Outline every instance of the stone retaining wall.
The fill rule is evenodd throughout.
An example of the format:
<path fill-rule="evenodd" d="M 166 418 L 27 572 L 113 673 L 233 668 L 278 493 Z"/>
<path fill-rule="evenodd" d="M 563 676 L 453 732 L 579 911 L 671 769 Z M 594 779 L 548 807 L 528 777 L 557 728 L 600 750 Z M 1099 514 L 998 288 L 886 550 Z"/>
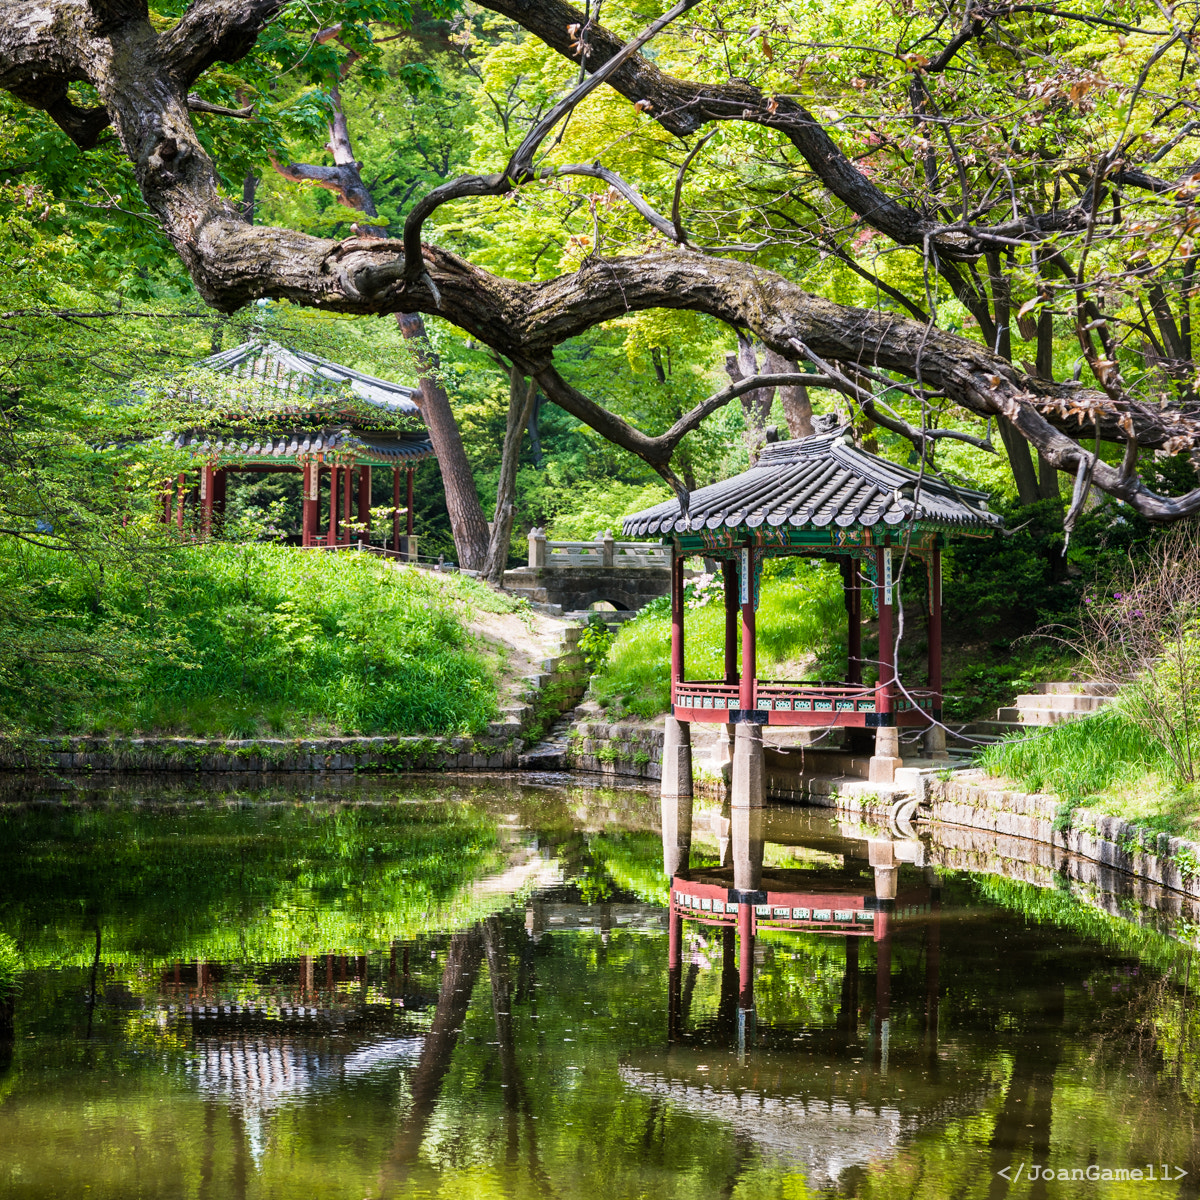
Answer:
<path fill-rule="evenodd" d="M 499 770 L 515 768 L 519 744 L 510 736 L 474 737 L 349 737 L 322 739 L 258 739 L 221 741 L 189 738 L 112 738 L 78 737 L 41 738 L 0 742 L 0 769 L 48 771 L 223 772 L 399 771 L 464 769 Z"/>
<path fill-rule="evenodd" d="M 566 759 L 568 768 L 602 775 L 638 778 L 657 781 L 661 779 L 663 732 L 661 727 L 650 728 L 631 724 L 608 724 L 603 721 L 578 721 L 572 726 Z"/>
<path fill-rule="evenodd" d="M 1086 809 L 1064 810 L 1056 796 L 1003 790 L 981 772 L 969 772 L 947 780 L 927 779 L 924 784 L 933 822 L 1034 841 L 1089 859 L 1107 868 L 1131 874 L 1195 898 L 1200 898 L 1200 843 L 1153 832 L 1124 819 L 1091 812 Z"/>

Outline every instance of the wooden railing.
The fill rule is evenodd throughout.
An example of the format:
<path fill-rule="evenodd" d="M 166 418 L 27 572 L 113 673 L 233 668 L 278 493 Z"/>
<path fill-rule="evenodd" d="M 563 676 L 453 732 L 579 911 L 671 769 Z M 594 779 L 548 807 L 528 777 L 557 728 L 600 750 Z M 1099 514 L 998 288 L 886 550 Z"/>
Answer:
<path fill-rule="evenodd" d="M 607 569 L 634 568 L 649 568 L 669 571 L 671 566 L 671 547 L 643 542 L 616 542 L 607 531 L 594 541 L 549 541 L 542 529 L 533 528 L 528 535 L 530 568 L 570 568 L 587 567 Z"/>
<path fill-rule="evenodd" d="M 755 680 L 752 709 L 768 714 L 766 724 L 867 724 L 867 714 L 893 713 L 897 724 L 919 724 L 928 721 L 928 713 L 940 706 L 940 698 L 927 689 L 909 689 L 910 700 L 895 687 L 801 681 L 789 682 Z M 734 682 L 686 680 L 675 684 L 673 702 L 676 715 L 685 720 L 724 721 L 727 711 L 740 709 L 740 686 Z"/>

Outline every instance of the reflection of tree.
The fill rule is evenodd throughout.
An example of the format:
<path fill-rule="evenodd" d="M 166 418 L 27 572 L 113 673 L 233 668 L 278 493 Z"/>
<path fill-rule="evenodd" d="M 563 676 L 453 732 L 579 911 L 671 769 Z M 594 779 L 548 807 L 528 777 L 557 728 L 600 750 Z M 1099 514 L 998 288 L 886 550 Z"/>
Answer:
<path fill-rule="evenodd" d="M 1065 986 L 1059 981 L 1049 984 L 1041 994 L 1040 1009 L 1029 1013 L 1026 1029 L 1012 1039 L 1013 1066 L 1002 1109 L 996 1119 L 991 1142 L 992 1175 L 989 1187 L 989 1200 L 998 1200 L 1008 1194 L 1010 1179 L 995 1173 L 1016 1163 L 1018 1151 L 1027 1150 L 1026 1161 L 1043 1165 L 1049 1161 L 1055 1072 L 1061 1059 L 1064 1038 Z M 1035 1200 L 1046 1193 L 1046 1181 L 1040 1177 L 1030 1185 L 1029 1196 Z"/>

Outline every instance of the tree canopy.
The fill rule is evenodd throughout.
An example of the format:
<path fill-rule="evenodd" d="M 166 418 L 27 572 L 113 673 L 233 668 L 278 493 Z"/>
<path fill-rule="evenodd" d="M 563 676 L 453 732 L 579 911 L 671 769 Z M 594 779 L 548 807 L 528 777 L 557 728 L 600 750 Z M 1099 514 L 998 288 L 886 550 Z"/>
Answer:
<path fill-rule="evenodd" d="M 844 5 L 832 11 L 680 0 L 672 9 L 518 0 L 416 11 L 392 0 L 297 5 L 277 0 L 17 0 L 0 35 L 0 84 L 17 119 L 3 167 L 14 188 L 53 172 L 58 193 L 108 197 L 88 247 L 99 258 L 119 241 L 134 263 L 227 313 L 266 297 L 342 314 L 420 313 L 447 320 L 604 438 L 636 454 L 685 496 L 691 471 L 683 439 L 728 401 L 772 384 L 826 389 L 855 421 L 906 438 L 937 470 L 961 461 L 949 441 L 989 448 L 999 432 L 1023 501 L 1057 492 L 1056 470 L 1075 477 L 1069 525 L 1092 485 L 1163 521 L 1200 508 L 1191 471 L 1163 472 L 1162 459 L 1188 459 L 1198 436 L 1191 323 L 1195 259 L 1195 4 L 1163 9 L 1149 3 Z M 711 395 L 702 371 L 632 413 L 611 369 L 574 361 L 620 329 L 626 351 L 663 369 L 664 348 L 712 347 L 724 325 L 764 350 L 764 368 Z M 271 224 L 251 223 L 256 178 L 273 163 Z M 360 133 L 361 157 L 345 161 L 336 141 L 349 111 Z M 291 160 L 326 129 L 332 165 Z M 279 187 L 289 180 L 332 190 L 327 205 Z M 168 246 L 187 273 L 172 276 Z"/>

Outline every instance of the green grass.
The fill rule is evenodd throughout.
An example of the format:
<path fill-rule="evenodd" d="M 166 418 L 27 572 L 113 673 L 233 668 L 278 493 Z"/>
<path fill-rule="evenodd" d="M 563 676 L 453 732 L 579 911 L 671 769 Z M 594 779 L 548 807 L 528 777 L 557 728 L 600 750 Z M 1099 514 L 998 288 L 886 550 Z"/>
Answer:
<path fill-rule="evenodd" d="M 1024 737 L 1012 737 L 985 749 L 978 761 L 989 775 L 1010 780 L 1023 791 L 1055 794 L 1069 809 L 1094 809 L 1135 822 L 1151 830 L 1192 837 L 1198 832 L 1195 790 L 1181 785 L 1163 748 L 1113 704 L 1094 715 L 1050 726 Z"/>
<path fill-rule="evenodd" d="M 796 559 L 767 563 L 756 622 L 759 679 L 794 677 L 802 666 L 806 678 L 841 679 L 845 668 L 846 621 L 841 580 L 836 570 L 820 563 Z M 605 661 L 592 679 L 591 696 L 617 716 L 630 715 L 649 718 L 667 711 L 669 704 L 669 667 L 670 625 L 669 602 L 663 597 L 623 626 Z M 724 607 L 719 595 L 710 602 L 685 611 L 686 675 L 694 680 L 723 678 Z"/>
<path fill-rule="evenodd" d="M 10 677 L 14 685 L 0 694 L 0 715 L 10 727 L 102 734 L 175 733 L 212 737 L 352 733 L 444 734 L 481 731 L 496 710 L 496 682 L 490 665 L 474 646 L 463 622 L 473 608 L 512 605 L 473 580 L 396 570 L 368 556 L 308 552 L 262 543 L 183 547 L 157 562 L 154 571 L 107 579 L 97 599 L 93 582 L 74 579 L 62 560 L 27 556 L 22 562 L 26 579 L 41 572 L 40 603 L 51 627 L 68 624 L 76 631 L 78 647 L 101 649 L 109 642 L 125 647 L 121 662 L 105 663 L 101 654 L 75 653 L 58 679 Z M 56 702 L 38 707 L 37 683 L 54 684 Z"/>

